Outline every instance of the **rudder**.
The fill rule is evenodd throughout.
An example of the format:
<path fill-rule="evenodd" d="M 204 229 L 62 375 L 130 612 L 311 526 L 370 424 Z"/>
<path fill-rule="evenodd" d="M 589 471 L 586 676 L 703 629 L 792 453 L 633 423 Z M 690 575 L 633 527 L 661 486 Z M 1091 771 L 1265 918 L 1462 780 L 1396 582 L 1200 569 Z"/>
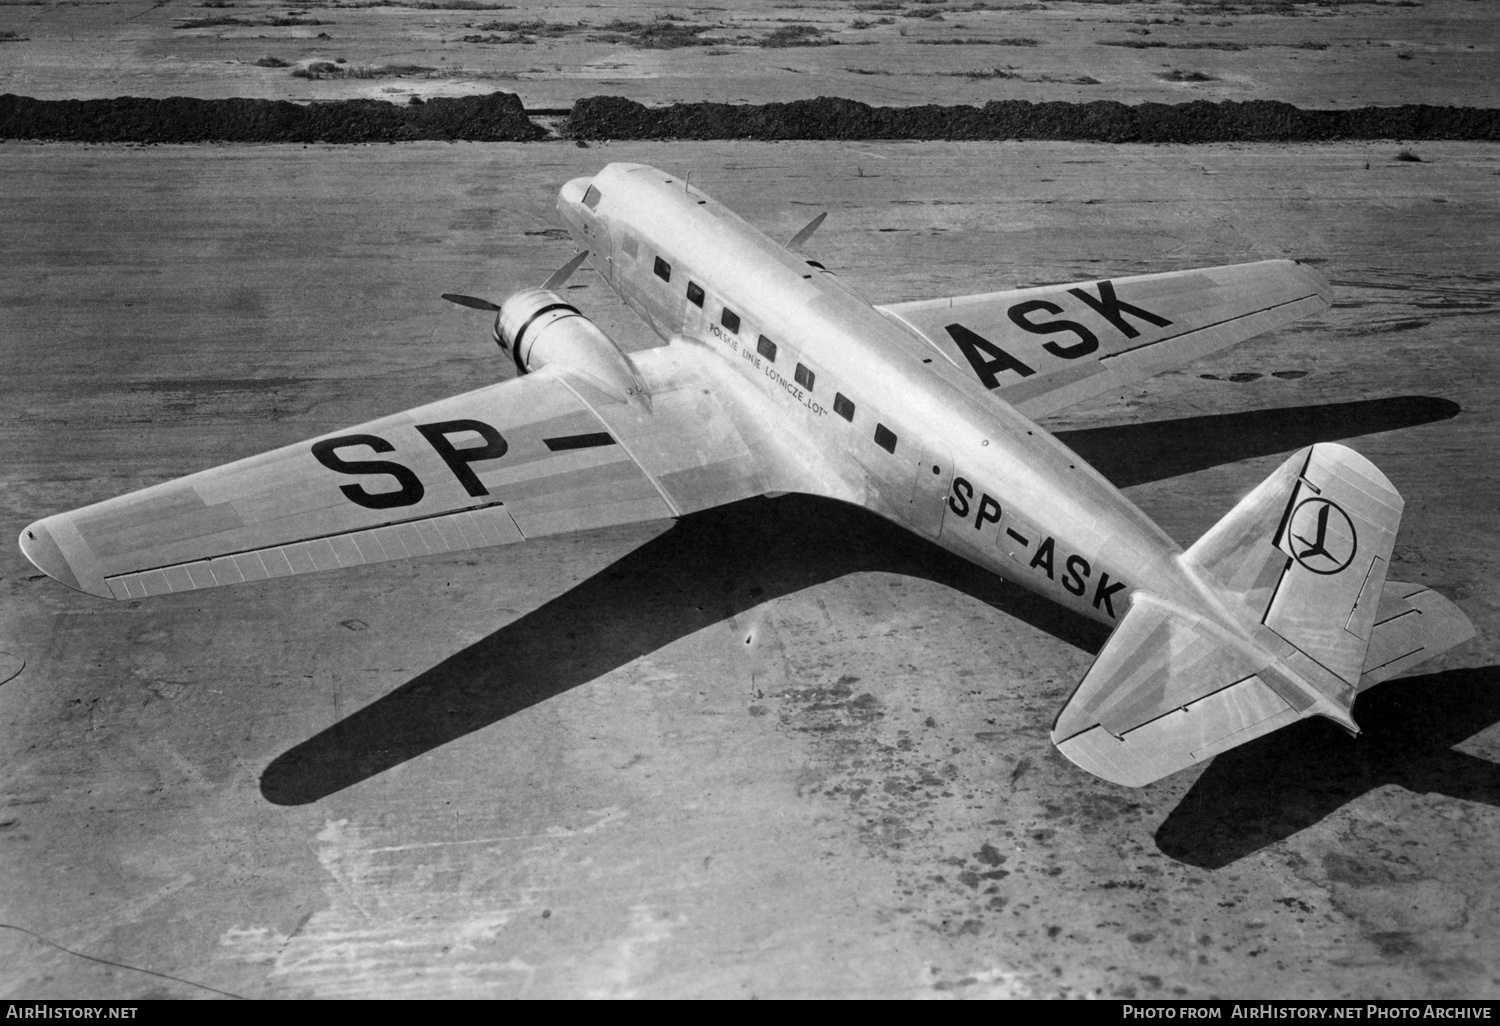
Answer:
<path fill-rule="evenodd" d="M 1257 638 L 1315 684 L 1336 681 L 1350 704 L 1361 677 L 1405 501 L 1375 465 L 1348 447 L 1323 442 L 1295 454 L 1181 557 L 1188 568 L 1213 583 L 1246 619 L 1261 626 Z"/>

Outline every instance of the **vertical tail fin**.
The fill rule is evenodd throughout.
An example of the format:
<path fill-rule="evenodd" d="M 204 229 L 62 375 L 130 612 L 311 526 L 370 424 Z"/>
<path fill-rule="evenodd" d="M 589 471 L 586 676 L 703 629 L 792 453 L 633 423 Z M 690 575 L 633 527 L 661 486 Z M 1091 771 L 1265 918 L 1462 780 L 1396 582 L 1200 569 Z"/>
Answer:
<path fill-rule="evenodd" d="M 1321 443 L 1292 456 L 1180 557 L 1186 569 L 1217 594 L 1230 614 L 1191 611 L 1139 595 L 1053 727 L 1053 740 L 1070 759 L 1102 778 L 1137 787 L 1309 715 L 1324 715 L 1354 730 L 1349 712 L 1358 691 L 1473 636 L 1473 628 L 1457 607 L 1428 589 L 1385 580 L 1403 506 L 1400 494 L 1374 465 L 1347 447 Z"/>
<path fill-rule="evenodd" d="M 1347 689 L 1350 703 L 1361 676 L 1404 503 L 1387 478 L 1368 460 L 1344 446 L 1324 443 L 1295 454 L 1183 555 L 1184 563 L 1219 587 L 1249 622 L 1262 624 L 1273 637 L 1257 630 L 1297 670 L 1312 678 L 1331 676 Z"/>

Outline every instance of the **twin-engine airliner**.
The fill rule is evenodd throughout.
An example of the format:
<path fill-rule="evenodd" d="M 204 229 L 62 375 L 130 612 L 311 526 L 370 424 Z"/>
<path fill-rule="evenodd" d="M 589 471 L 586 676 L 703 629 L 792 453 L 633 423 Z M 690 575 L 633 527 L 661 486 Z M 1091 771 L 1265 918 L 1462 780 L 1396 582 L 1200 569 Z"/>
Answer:
<path fill-rule="evenodd" d="M 21 532 L 21 549 L 41 570 L 74 589 L 122 601 L 688 514 L 761 494 L 802 492 L 864 506 L 938 545 L 1114 630 L 1054 725 L 1053 742 L 1079 767 L 1118 784 L 1141 786 L 1299 719 L 1321 715 L 1357 733 L 1350 711 L 1360 691 L 1473 636 L 1466 616 L 1430 588 L 1386 579 L 1404 500 L 1377 467 L 1341 444 L 1317 444 L 1295 453 L 1186 550 L 1036 419 L 1329 307 L 1329 287 L 1311 267 L 1279 260 L 875 306 L 800 249 L 822 218 L 780 245 L 681 178 L 644 165 L 618 163 L 562 186 L 557 207 L 582 252 L 541 287 L 519 290 L 500 304 L 464 295 L 444 298 L 495 313 L 494 338 L 516 363 L 517 378 L 40 521 Z M 585 259 L 666 344 L 629 354 L 556 291 Z"/>

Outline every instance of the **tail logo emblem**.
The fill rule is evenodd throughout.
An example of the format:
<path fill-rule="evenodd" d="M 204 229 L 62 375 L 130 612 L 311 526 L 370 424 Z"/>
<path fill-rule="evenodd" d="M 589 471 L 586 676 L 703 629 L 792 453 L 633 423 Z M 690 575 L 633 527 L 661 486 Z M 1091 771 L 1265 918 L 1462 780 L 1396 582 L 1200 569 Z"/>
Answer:
<path fill-rule="evenodd" d="M 1339 506 L 1327 499 L 1309 498 L 1297 506 L 1292 515 L 1288 529 L 1292 542 L 1289 547 L 1295 560 L 1306 569 L 1318 575 L 1335 575 L 1350 565 L 1357 550 L 1357 538 L 1355 528 L 1347 514 Z"/>

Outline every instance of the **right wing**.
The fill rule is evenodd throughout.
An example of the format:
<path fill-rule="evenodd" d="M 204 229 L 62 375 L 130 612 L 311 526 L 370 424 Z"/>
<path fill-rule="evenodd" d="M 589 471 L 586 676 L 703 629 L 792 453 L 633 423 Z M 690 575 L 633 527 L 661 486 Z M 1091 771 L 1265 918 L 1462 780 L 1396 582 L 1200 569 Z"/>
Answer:
<path fill-rule="evenodd" d="M 1095 395 L 1189 362 L 1330 306 L 1329 285 L 1311 268 L 1285 259 L 878 306 L 883 314 L 908 328 L 957 366 L 973 374 L 983 386 L 1031 418 L 1038 418 Z"/>
<path fill-rule="evenodd" d="M 70 587 L 98 596 L 125 599 L 519 541 L 564 532 L 671 517 L 774 490 L 819 490 L 802 462 L 787 460 L 757 432 L 757 418 L 741 407 L 736 392 L 666 347 L 637 355 L 637 362 L 653 381 L 651 407 L 611 400 L 575 376 L 545 370 L 38 521 L 21 532 L 21 549 L 41 570 Z"/>

